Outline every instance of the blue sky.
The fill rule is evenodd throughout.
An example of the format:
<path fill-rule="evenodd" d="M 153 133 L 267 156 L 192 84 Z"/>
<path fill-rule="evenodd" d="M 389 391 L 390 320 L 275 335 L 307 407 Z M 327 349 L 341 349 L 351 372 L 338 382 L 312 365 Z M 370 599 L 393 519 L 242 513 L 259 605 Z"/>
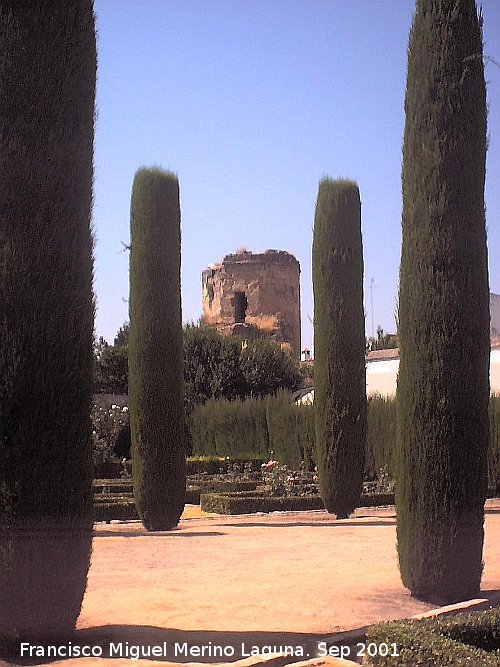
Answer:
<path fill-rule="evenodd" d="M 121 246 L 129 240 L 130 192 L 135 171 L 141 166 L 159 166 L 179 174 L 182 218 L 182 296 L 184 321 L 197 321 L 201 313 L 201 273 L 204 267 L 243 246 L 255 252 L 271 248 L 292 252 L 301 264 L 302 319 L 302 346 L 312 347 L 311 247 L 314 212 L 319 181 L 324 176 L 352 178 L 358 182 L 362 203 L 362 226 L 364 247 L 366 331 L 371 336 L 373 294 L 373 325 L 394 332 L 401 236 L 401 153 L 407 43 L 414 3 L 408 0 L 95 0 L 98 36 L 98 70 L 94 197 L 96 333 L 111 342 L 122 323 L 128 319 L 128 255 Z M 487 61 L 489 120 L 486 196 L 491 291 L 500 292 L 500 67 Z M 500 1 L 483 0 L 485 54 L 500 63 Z"/>

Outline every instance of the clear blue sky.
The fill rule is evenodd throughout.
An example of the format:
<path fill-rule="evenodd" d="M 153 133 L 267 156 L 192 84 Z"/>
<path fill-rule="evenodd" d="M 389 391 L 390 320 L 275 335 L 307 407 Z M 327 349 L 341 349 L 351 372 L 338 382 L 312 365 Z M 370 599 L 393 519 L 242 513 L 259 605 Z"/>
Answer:
<path fill-rule="evenodd" d="M 197 321 L 201 313 L 201 271 L 243 245 L 255 252 L 270 248 L 291 251 L 301 264 L 302 317 L 302 345 L 311 348 L 313 307 L 311 276 L 312 224 L 319 180 L 324 176 L 353 178 L 360 185 L 364 250 L 366 331 L 372 335 L 371 283 L 373 278 L 373 322 L 394 332 L 401 236 L 401 153 L 407 43 L 414 3 L 410 0 L 110 0 L 95 0 L 99 53 L 95 150 L 95 287 L 98 307 L 96 333 L 111 342 L 120 325 L 128 319 L 128 256 L 120 242 L 128 243 L 130 195 L 134 173 L 140 166 L 157 166 L 177 172 L 180 182 L 182 222 L 182 296 L 184 321 Z M 489 107 L 489 143 L 486 195 L 491 291 L 500 293 L 500 67 L 486 63 Z M 500 63 L 500 0 L 483 0 L 485 54 Z"/>

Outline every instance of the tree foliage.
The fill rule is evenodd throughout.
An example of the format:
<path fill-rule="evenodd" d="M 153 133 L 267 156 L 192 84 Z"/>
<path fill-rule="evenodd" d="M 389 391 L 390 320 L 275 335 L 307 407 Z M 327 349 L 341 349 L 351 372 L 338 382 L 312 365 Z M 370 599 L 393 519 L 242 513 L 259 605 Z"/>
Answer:
<path fill-rule="evenodd" d="M 244 396 L 244 380 L 240 366 L 241 341 L 237 338 L 221 336 L 215 329 L 203 326 L 186 325 L 183 333 L 184 349 L 184 378 L 186 389 L 186 394 L 190 405 L 201 403 L 210 398 L 224 398 L 229 400 Z"/>
<path fill-rule="evenodd" d="M 177 525 L 184 507 L 186 475 L 185 462 L 186 451 L 183 397 L 183 359 L 180 286 L 180 268 L 181 252 L 179 187 L 176 175 L 156 169 L 141 169 L 135 174 L 131 202 L 130 307 L 129 360 L 129 393 L 134 489 L 137 510 L 145 527 L 149 530 L 170 530 Z"/>
<path fill-rule="evenodd" d="M 222 398 L 231 400 L 248 396 L 264 396 L 282 389 L 294 390 L 300 386 L 304 375 L 298 362 L 275 342 L 253 331 L 251 340 L 246 340 L 238 336 L 223 336 L 211 327 L 186 324 L 183 330 L 183 339 L 185 402 L 189 412 L 193 406 L 212 398 Z M 95 385 L 96 393 L 126 394 L 128 387 L 128 325 L 124 324 L 117 333 L 114 344 L 110 345 L 101 338 L 96 347 L 95 366 Z"/>
<path fill-rule="evenodd" d="M 482 34 L 474 0 L 418 0 L 409 39 L 402 177 L 403 193 L 402 236 L 399 299 L 399 345 L 397 481 L 398 551 L 402 579 L 413 595 L 427 600 L 450 602 L 477 596 L 481 579 L 488 434 L 489 358 L 489 304 L 484 204 L 486 133 L 486 100 L 482 53 Z"/>
<path fill-rule="evenodd" d="M 128 394 L 128 344 L 116 343 L 110 346 L 102 337 L 94 348 L 94 393 L 117 394 Z"/>
<path fill-rule="evenodd" d="M 92 242 L 90 226 L 92 195 L 94 107 L 96 72 L 96 48 L 92 0 L 68 0 L 17 2 L 7 0 L 0 5 L 0 149 L 1 161 L 0 200 L 0 636 L 54 635 L 73 629 L 81 607 L 89 563 L 92 530 L 91 461 L 92 343 L 94 308 L 92 288 Z"/>
<path fill-rule="evenodd" d="M 282 389 L 296 390 L 300 385 L 302 380 L 302 374 L 298 363 L 292 356 L 290 352 L 272 341 L 264 339 L 254 339 L 242 344 L 240 355 L 240 365 L 245 384 L 245 395 L 260 397 L 270 394 L 274 394 Z"/>
<path fill-rule="evenodd" d="M 351 181 L 325 179 L 320 182 L 315 215 L 312 256 L 314 303 L 315 395 L 315 414 L 317 461 L 322 498 L 328 511 L 340 517 L 347 517 L 358 505 L 362 489 L 366 430 L 365 340 L 363 300 L 363 258 L 362 249 L 360 200 L 358 186 Z"/>

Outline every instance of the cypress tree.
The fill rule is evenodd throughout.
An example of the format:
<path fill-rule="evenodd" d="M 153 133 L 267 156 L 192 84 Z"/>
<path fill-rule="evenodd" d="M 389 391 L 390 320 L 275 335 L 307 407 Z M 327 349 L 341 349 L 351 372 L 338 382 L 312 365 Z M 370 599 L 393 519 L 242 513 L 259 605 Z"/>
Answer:
<path fill-rule="evenodd" d="M 1 0 L 0 5 L 0 265 L 0 638 L 51 635 L 68 632 L 75 627 L 86 585 L 92 539 L 91 450 L 91 410 L 93 375 L 93 342 L 92 241 L 90 223 L 92 196 L 94 108 L 96 69 L 96 48 L 92 0 Z"/>
<path fill-rule="evenodd" d="M 183 350 L 180 285 L 180 263 L 181 253 L 179 187 L 177 178 L 174 174 L 156 169 L 141 169 L 135 175 L 132 192 L 131 209 L 129 376 L 129 394 L 135 503 L 146 530 L 170 530 L 176 526 L 182 513 L 185 499 L 186 470 L 185 465 L 185 421 L 183 415 Z"/>
<path fill-rule="evenodd" d="M 352 181 L 324 179 L 320 182 L 315 215 L 312 256 L 314 304 L 315 398 L 316 455 L 321 493 L 326 509 L 344 519 L 357 507 L 362 489 L 366 433 L 365 339 L 363 299 L 363 259 L 362 250 L 360 200 L 358 186 Z"/>
<path fill-rule="evenodd" d="M 402 239 L 399 297 L 399 327 L 400 361 L 397 394 L 398 416 L 397 477 L 397 531 L 399 562 L 403 583 L 417 597 L 430 601 L 451 602 L 478 595 L 481 577 L 488 432 L 489 360 L 489 304 L 484 202 L 486 135 L 486 106 L 482 48 L 482 31 L 474 0 L 417 0 L 409 42 L 402 177 L 403 192 Z"/>

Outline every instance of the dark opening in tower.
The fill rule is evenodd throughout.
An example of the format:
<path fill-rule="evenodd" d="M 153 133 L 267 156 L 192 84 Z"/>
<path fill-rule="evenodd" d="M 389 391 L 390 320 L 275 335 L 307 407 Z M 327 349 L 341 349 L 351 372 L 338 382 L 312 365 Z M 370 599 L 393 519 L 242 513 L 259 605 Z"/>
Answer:
<path fill-rule="evenodd" d="M 234 311 L 235 323 L 245 323 L 246 312 L 248 305 L 248 301 L 246 297 L 245 292 L 236 291 L 234 295 Z"/>

